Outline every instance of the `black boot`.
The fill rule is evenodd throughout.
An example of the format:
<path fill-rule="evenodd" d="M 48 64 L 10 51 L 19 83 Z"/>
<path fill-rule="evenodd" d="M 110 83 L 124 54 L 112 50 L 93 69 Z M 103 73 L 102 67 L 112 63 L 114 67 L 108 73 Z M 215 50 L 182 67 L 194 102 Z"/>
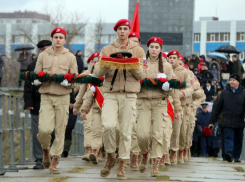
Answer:
<path fill-rule="evenodd" d="M 71 144 L 72 144 L 71 141 L 72 140 L 65 140 L 64 146 L 64 150 L 63 150 L 61 158 L 62 157 L 66 157 L 64 158 L 68 157 L 69 152 Z"/>

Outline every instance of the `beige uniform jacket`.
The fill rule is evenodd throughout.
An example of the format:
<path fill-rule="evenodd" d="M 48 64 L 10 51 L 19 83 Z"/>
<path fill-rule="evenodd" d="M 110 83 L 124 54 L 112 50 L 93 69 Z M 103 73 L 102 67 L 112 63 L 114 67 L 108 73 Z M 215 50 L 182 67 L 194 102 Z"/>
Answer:
<path fill-rule="evenodd" d="M 115 70 L 102 67 L 97 63 L 93 74 L 99 78 L 105 76 L 105 79 L 103 85 L 103 92 L 106 93 L 121 92 L 134 93 L 138 93 L 140 90 L 140 80 L 144 79 L 145 78 L 145 74 L 142 67 L 139 68 L 135 70 L 127 70 L 126 73 L 126 82 L 124 77 L 123 70 L 119 70 L 116 77 L 113 87 L 112 91 L 110 91 L 111 83 Z M 103 48 L 100 54 L 101 56 L 103 55 L 110 56 L 110 54 L 117 52 L 123 51 L 132 53 L 133 58 L 134 57 L 145 58 L 145 54 L 143 49 L 142 48 L 138 46 L 138 44 L 130 40 L 129 39 L 128 46 L 122 48 L 118 41 L 119 40 L 114 40 L 111 45 L 109 45 Z"/>
<path fill-rule="evenodd" d="M 174 71 L 175 78 L 179 79 L 177 80 L 185 81 L 186 83 L 186 87 L 185 89 L 181 89 L 180 92 L 182 92 L 184 95 L 185 96 L 180 99 L 181 102 L 181 105 L 184 106 L 186 105 L 186 98 L 187 98 L 193 94 L 194 90 L 191 84 L 190 77 L 190 76 L 187 69 L 182 66 L 181 66 L 178 65 L 173 67 Z"/>
<path fill-rule="evenodd" d="M 91 88 L 88 88 L 88 90 L 86 92 L 83 103 L 81 107 L 81 112 L 85 112 L 87 114 L 90 112 L 91 108 L 99 110 L 101 110 L 99 106 L 96 101 L 92 91 Z M 102 94 L 104 93 L 101 91 L 103 87 L 98 87 Z"/>
<path fill-rule="evenodd" d="M 187 69 L 188 72 L 190 76 L 190 81 L 194 91 L 191 97 L 190 95 L 187 99 L 186 97 L 186 104 L 193 104 L 193 97 L 197 98 L 196 97 L 197 97 L 201 98 L 202 96 L 201 92 L 199 91 L 200 89 L 200 84 L 198 80 L 194 78 L 196 77 L 195 76 L 194 74 L 191 70 Z M 194 95 L 195 93 L 195 96 Z"/>
<path fill-rule="evenodd" d="M 79 110 L 83 103 L 83 99 L 84 101 L 83 97 L 85 97 L 85 94 L 89 86 L 87 85 L 89 84 L 82 84 L 79 89 L 78 95 L 77 95 L 75 100 L 77 101 L 75 102 L 73 107 L 75 107 L 73 108 Z M 87 70 L 82 73 L 83 74 L 91 74 L 91 70 Z"/>
<path fill-rule="evenodd" d="M 161 98 L 167 98 L 169 95 L 173 97 L 173 100 L 174 108 L 176 112 L 180 112 L 182 110 L 179 98 L 179 94 L 178 90 L 164 91 L 162 89 L 158 88 L 154 89 L 150 89 L 142 87 L 139 93 L 137 94 L 137 98 L 146 98 L 150 99 Z M 146 74 L 146 78 L 157 78 L 157 74 L 159 73 L 159 60 L 153 60 L 150 58 L 148 58 L 147 62 L 148 68 L 145 70 Z M 166 75 L 168 80 L 169 79 L 172 79 L 174 74 L 173 75 L 173 70 L 171 65 L 165 60 L 163 60 L 163 71 Z"/>
<path fill-rule="evenodd" d="M 41 72 L 45 72 L 51 74 L 62 74 L 73 73 L 78 74 L 77 63 L 75 56 L 71 53 L 70 53 L 68 49 L 64 48 L 63 48 L 61 52 L 57 54 L 54 51 L 53 47 L 52 46 L 48 48 L 43 52 L 39 54 L 37 63 L 34 71 L 37 73 Z M 60 95 L 64 95 L 69 94 L 72 90 L 72 86 L 70 87 L 65 87 L 59 84 L 60 83 L 51 82 L 47 82 L 42 84 L 39 90 L 40 94 Z"/>

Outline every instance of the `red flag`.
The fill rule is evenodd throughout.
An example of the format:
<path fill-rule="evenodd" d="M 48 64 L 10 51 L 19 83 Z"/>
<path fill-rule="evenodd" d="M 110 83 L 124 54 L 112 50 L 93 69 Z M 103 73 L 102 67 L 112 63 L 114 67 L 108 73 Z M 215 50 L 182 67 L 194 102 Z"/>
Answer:
<path fill-rule="evenodd" d="M 137 32 L 140 36 L 140 31 L 139 18 L 139 14 L 138 10 L 139 6 L 139 0 L 137 0 L 136 6 L 135 9 L 133 18 L 131 28 L 131 32 Z"/>

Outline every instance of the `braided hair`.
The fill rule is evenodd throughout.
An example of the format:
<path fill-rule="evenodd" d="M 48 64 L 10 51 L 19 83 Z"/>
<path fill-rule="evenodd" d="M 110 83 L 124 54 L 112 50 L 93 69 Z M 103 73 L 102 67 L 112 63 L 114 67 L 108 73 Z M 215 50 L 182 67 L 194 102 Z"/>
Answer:
<path fill-rule="evenodd" d="M 158 68 L 160 73 L 163 73 L 163 63 L 162 56 L 162 52 L 160 52 L 158 56 L 159 61 L 158 62 Z M 150 54 L 148 49 L 146 56 L 146 58 L 147 60 L 149 56 L 150 58 Z M 162 46 L 161 47 L 162 49 Z"/>

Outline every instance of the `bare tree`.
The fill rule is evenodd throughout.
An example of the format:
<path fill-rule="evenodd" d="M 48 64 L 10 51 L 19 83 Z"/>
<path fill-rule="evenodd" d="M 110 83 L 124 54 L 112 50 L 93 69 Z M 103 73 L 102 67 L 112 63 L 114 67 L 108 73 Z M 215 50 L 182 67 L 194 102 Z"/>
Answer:
<path fill-rule="evenodd" d="M 85 27 L 88 22 L 89 19 L 88 18 L 86 19 L 82 13 L 78 12 L 67 12 L 65 5 L 65 3 L 61 2 L 57 2 L 56 6 L 55 7 L 51 7 L 47 5 L 49 4 L 44 5 L 44 10 L 46 15 L 50 16 L 50 23 L 56 27 L 60 27 L 64 28 L 67 32 L 67 38 L 66 36 L 67 45 L 68 49 L 71 49 L 70 43 L 71 45 L 72 40 L 76 38 L 76 36 L 84 36 L 81 32 L 81 30 Z"/>
<path fill-rule="evenodd" d="M 103 24 L 102 17 L 100 16 L 96 24 L 95 25 L 95 33 L 94 31 L 95 37 L 95 43 L 97 44 L 96 51 L 97 52 L 99 52 L 101 50 L 102 46 L 102 39 L 103 33 L 102 35 L 104 25 L 103 27 Z"/>

